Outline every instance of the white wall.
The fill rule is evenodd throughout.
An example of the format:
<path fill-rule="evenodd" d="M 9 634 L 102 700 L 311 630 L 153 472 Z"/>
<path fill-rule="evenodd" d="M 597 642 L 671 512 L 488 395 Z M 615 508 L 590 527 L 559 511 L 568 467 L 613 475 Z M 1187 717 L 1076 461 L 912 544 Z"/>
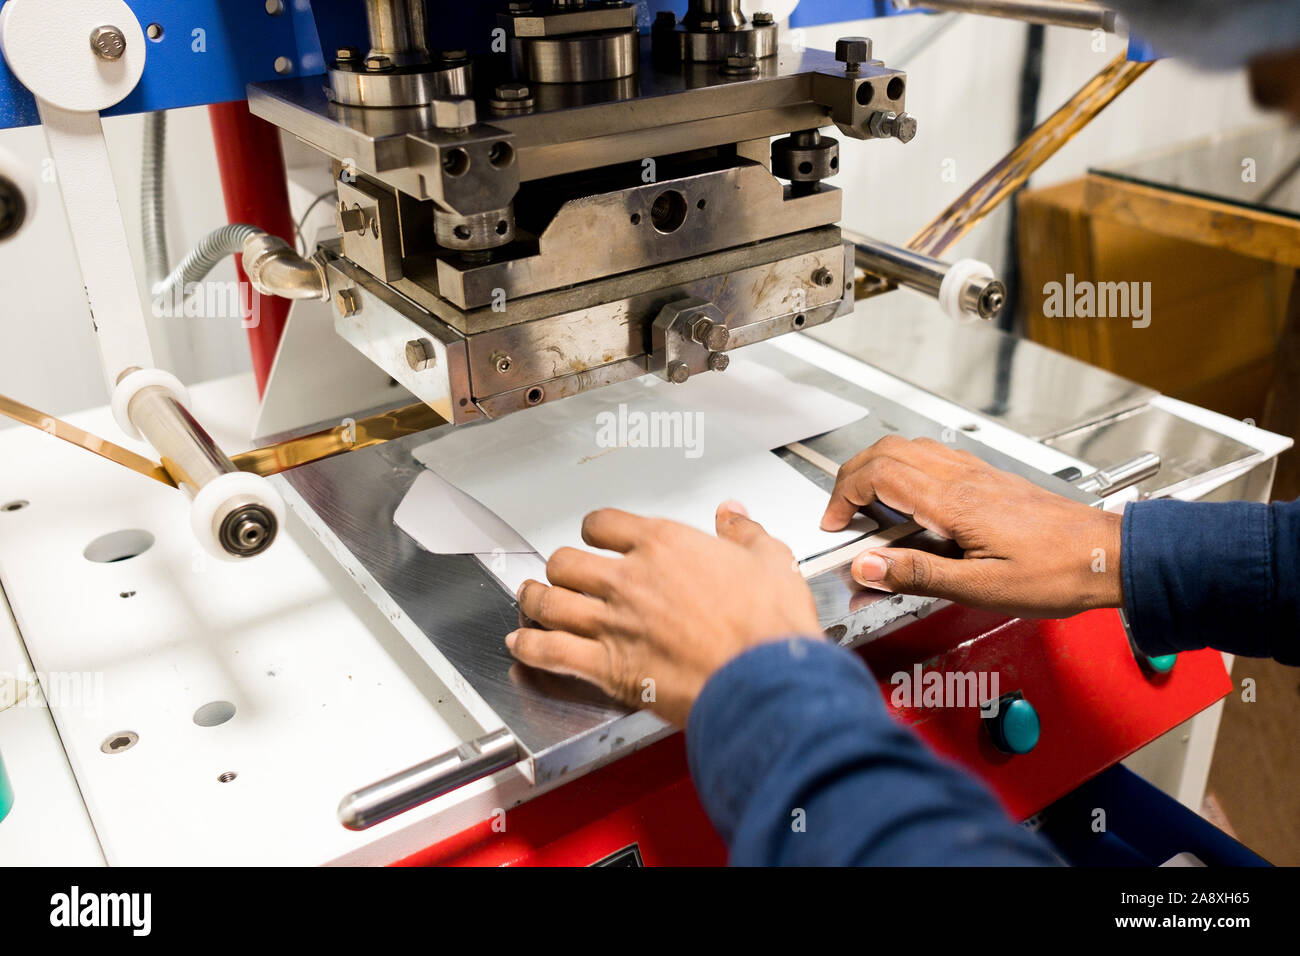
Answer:
<path fill-rule="evenodd" d="M 38 209 L 20 236 L 0 246 L 0 286 L 4 291 L 0 325 L 0 392 L 56 415 L 105 402 L 107 394 L 99 364 L 90 318 L 56 184 L 51 176 L 44 136 L 39 127 L 0 131 L 0 146 L 30 165 L 32 177 L 37 180 Z M 174 265 L 206 231 L 227 222 L 206 108 L 171 111 L 169 117 L 166 191 L 169 251 Z M 237 320 L 198 318 L 149 319 L 157 363 L 190 383 L 248 368 L 247 336 Z M 106 118 L 103 126 L 144 302 L 139 205 L 142 117 Z M 234 281 L 232 259 L 214 270 L 213 279 Z"/>
<path fill-rule="evenodd" d="M 904 242 L 1010 148 L 1025 26 L 993 18 L 965 17 L 905 68 L 909 71 L 908 109 L 919 119 L 919 134 L 911 144 L 841 140 L 844 172 L 833 182 L 845 190 L 845 224 L 885 240 Z M 85 302 L 55 184 L 42 182 L 37 217 L 20 237 L 0 247 L 0 391 L 56 415 L 103 402 L 106 398 Z M 1081 174 L 1090 164 L 1121 158 L 1215 130 L 1259 122 L 1240 74 L 1202 76 L 1171 62 L 1159 63 L 1035 176 L 1034 183 L 1049 183 Z M 170 252 L 174 263 L 209 229 L 226 222 L 206 109 L 176 110 L 170 115 L 167 190 Z M 190 383 L 248 367 L 245 333 L 235 321 L 219 319 L 166 319 L 153 322 L 159 363 Z M 1093 52 L 1090 33 L 1048 29 L 1041 108 L 1044 116 L 1118 51 L 1116 39 L 1105 53 Z M 139 215 L 140 117 L 106 119 L 105 126 L 129 236 L 139 264 Z M 874 38 L 876 55 L 887 63 L 929 26 L 926 17 L 902 17 L 807 30 L 808 45 L 831 48 L 839 34 L 864 34 Z M 1005 244 L 1006 213 L 995 214 L 948 255 L 984 258 L 1000 268 Z M 0 146 L 20 155 L 38 177 L 47 152 L 39 129 L 0 131 Z M 922 297 L 901 292 L 879 301 L 902 320 L 934 305 Z M 301 210 L 317 188 L 318 180 L 294 194 L 295 208 Z M 941 173 L 948 158 L 955 164 L 956 182 L 945 182 Z M 233 280 L 233 265 L 228 260 L 213 277 Z"/>

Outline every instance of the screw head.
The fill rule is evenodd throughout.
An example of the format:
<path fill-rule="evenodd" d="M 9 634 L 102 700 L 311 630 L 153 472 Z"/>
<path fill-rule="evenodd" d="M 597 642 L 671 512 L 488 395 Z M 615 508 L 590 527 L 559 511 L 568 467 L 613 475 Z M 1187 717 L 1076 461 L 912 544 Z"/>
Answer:
<path fill-rule="evenodd" d="M 683 384 L 690 378 L 690 370 L 686 363 L 680 361 L 676 361 L 669 364 L 666 371 L 668 380 L 675 384 Z"/>
<path fill-rule="evenodd" d="M 353 288 L 345 288 L 336 293 L 333 300 L 336 308 L 341 317 L 347 318 L 356 314 L 360 308 L 360 303 Z"/>
<path fill-rule="evenodd" d="M 91 48 L 97 58 L 107 61 L 115 61 L 121 59 L 125 52 L 126 46 L 126 39 L 124 34 L 118 27 L 110 25 L 102 25 L 95 28 L 90 35 L 90 42 Z"/>
<path fill-rule="evenodd" d="M 375 72 L 386 72 L 392 70 L 394 66 L 393 62 L 389 56 L 381 54 L 367 57 L 365 61 L 365 66 L 368 71 Z"/>
<path fill-rule="evenodd" d="M 836 43 L 835 56 L 838 61 L 845 63 L 849 72 L 856 72 L 859 64 L 870 61 L 872 53 L 872 42 L 868 37 L 854 36 L 846 36 L 838 39 Z"/>
<path fill-rule="evenodd" d="M 775 23 L 775 18 L 773 13 L 764 11 L 754 12 L 751 19 L 754 26 L 769 26 Z"/>
<path fill-rule="evenodd" d="M 701 318 L 692 326 L 692 338 L 709 350 L 715 352 L 725 348 L 729 340 L 729 329 L 725 326 L 706 318 Z"/>
<path fill-rule="evenodd" d="M 360 58 L 360 52 L 357 47 L 348 46 L 346 47 L 341 47 L 336 50 L 336 60 L 342 62 L 352 61 Z"/>
<path fill-rule="evenodd" d="M 831 285 L 835 282 L 835 278 L 832 272 L 828 269 L 824 267 L 820 267 L 813 272 L 811 277 L 813 282 L 820 287 L 827 287 Z"/>
<path fill-rule="evenodd" d="M 904 112 L 897 115 L 894 121 L 894 137 L 904 143 L 908 143 L 915 137 L 917 130 L 917 120 L 911 115 Z"/>
<path fill-rule="evenodd" d="M 513 363 L 511 356 L 500 352 L 492 354 L 492 359 L 496 371 L 500 374 L 506 374 L 511 370 Z"/>
<path fill-rule="evenodd" d="M 427 339 L 417 339 L 407 342 L 405 349 L 405 354 L 408 365 L 413 371 L 423 371 L 433 368 L 436 364 L 436 354 L 432 343 Z"/>
<path fill-rule="evenodd" d="M 729 366 L 729 356 L 723 352 L 713 352 L 708 359 L 708 366 L 710 370 L 718 372 L 725 371 Z"/>

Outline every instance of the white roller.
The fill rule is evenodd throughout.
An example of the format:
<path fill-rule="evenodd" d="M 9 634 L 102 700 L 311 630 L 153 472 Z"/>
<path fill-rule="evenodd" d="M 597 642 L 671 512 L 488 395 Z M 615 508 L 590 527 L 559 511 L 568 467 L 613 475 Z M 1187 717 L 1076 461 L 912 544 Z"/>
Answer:
<path fill-rule="evenodd" d="M 970 280 L 981 277 L 991 279 L 995 274 L 991 266 L 978 260 L 967 258 L 956 261 L 952 264 L 941 283 L 938 295 L 938 302 L 945 313 L 955 320 L 961 321 L 971 317 L 970 313 L 965 312 L 961 305 L 961 295 L 964 288 Z"/>
<path fill-rule="evenodd" d="M 277 530 L 283 526 L 285 510 L 282 498 L 266 478 L 246 472 L 232 472 L 210 482 L 199 491 L 191 505 L 191 527 L 195 536 L 207 552 L 217 558 L 230 561 L 247 560 L 247 558 L 229 554 L 220 544 L 218 519 L 223 518 L 230 509 L 238 504 L 256 504 L 265 507 L 275 518 Z"/>
<path fill-rule="evenodd" d="M 125 434 L 136 440 L 143 440 L 142 435 L 129 419 L 128 410 L 132 399 L 142 389 L 155 386 L 165 388 L 183 407 L 190 408 L 189 392 L 175 375 L 162 370 L 152 369 L 137 369 L 124 378 L 114 387 L 111 398 L 111 409 L 115 421 Z"/>

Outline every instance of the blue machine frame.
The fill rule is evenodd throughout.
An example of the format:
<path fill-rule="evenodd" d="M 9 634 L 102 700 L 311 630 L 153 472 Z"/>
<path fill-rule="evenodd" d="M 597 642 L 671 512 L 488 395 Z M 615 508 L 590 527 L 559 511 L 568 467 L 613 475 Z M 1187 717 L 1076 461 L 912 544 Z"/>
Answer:
<path fill-rule="evenodd" d="M 268 14 L 264 0 L 127 0 L 143 27 L 158 25 L 162 35 L 152 41 L 143 78 L 132 94 L 105 115 L 118 115 L 244 99 L 246 85 L 288 75 L 321 75 L 326 68 L 322 50 L 332 50 L 366 33 L 362 0 L 284 0 L 282 14 Z M 890 0 L 802 0 L 790 19 L 795 28 L 915 12 L 894 10 Z M 444 47 L 485 51 L 493 28 L 496 4 L 456 4 L 446 12 L 452 20 L 443 27 Z M 38 124 L 33 97 L 0 60 L 0 129 Z M 641 25 L 647 30 L 656 11 L 663 9 L 685 10 L 685 0 L 642 0 Z M 288 72 L 277 73 L 277 62 Z"/>

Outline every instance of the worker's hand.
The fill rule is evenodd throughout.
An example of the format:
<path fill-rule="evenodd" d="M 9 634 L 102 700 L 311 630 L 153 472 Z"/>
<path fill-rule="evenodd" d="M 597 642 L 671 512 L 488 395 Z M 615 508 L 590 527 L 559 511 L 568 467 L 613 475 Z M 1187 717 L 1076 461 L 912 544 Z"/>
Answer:
<path fill-rule="evenodd" d="M 518 594 L 520 610 L 540 626 L 520 628 L 506 638 L 507 646 L 519 661 L 550 671 L 573 675 L 593 683 L 626 705 L 650 708 L 679 726 L 684 726 L 694 701 L 712 673 L 748 648 L 773 640 L 821 634 L 811 591 L 799 574 L 791 551 L 748 517 L 742 506 L 728 501 L 716 514 L 717 537 L 674 522 L 647 518 L 612 509 L 596 511 L 585 518 L 581 534 L 588 545 L 622 554 L 608 557 L 572 548 L 559 549 L 546 564 L 551 586 L 527 580 Z"/>
<path fill-rule="evenodd" d="M 893 548 L 874 549 L 856 557 L 851 572 L 859 583 L 883 590 L 944 598 L 966 605 L 1028 617 L 1062 617 L 1099 607 L 1118 607 L 1122 604 L 1120 517 L 1055 495 L 1018 476 L 997 470 L 973 455 L 927 439 L 911 441 L 889 435 L 858 455 L 841 467 L 821 526 L 827 531 L 841 530 L 860 507 L 876 501 L 911 516 L 923 527 L 956 542 L 966 554 L 960 559 L 937 557 L 922 551 Z"/>

